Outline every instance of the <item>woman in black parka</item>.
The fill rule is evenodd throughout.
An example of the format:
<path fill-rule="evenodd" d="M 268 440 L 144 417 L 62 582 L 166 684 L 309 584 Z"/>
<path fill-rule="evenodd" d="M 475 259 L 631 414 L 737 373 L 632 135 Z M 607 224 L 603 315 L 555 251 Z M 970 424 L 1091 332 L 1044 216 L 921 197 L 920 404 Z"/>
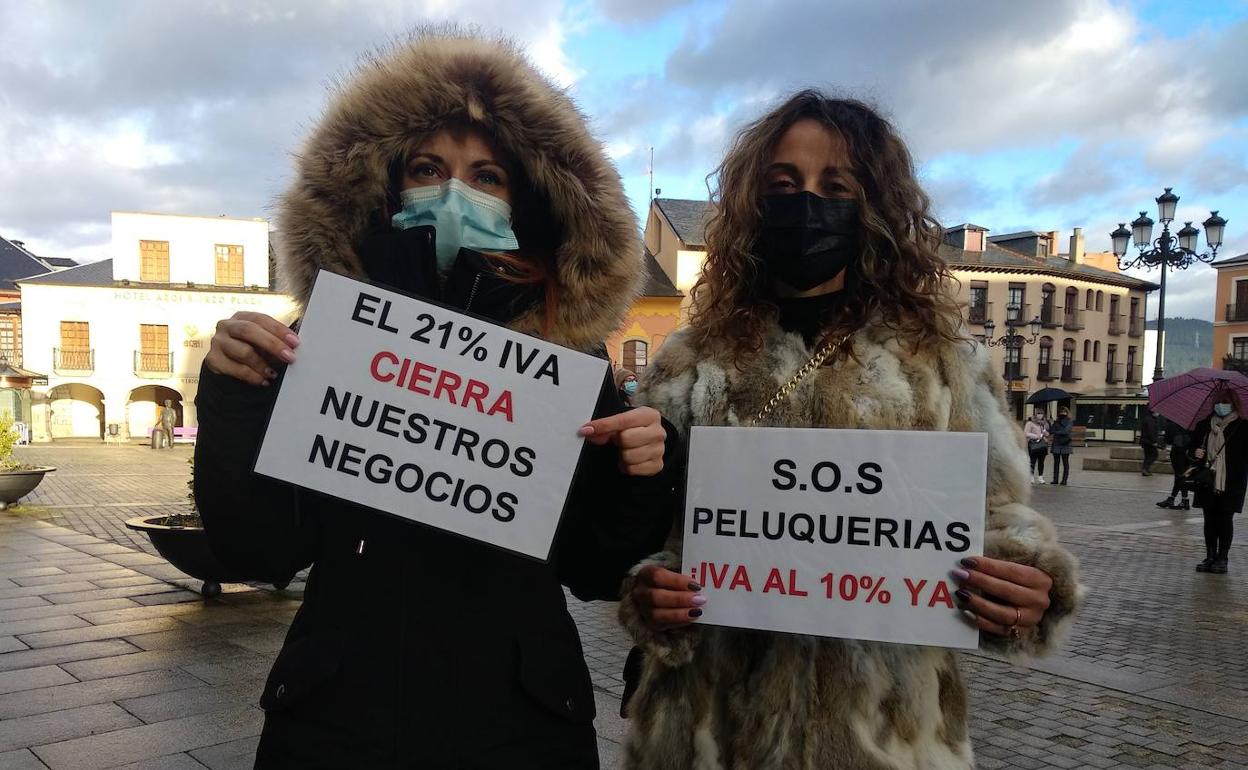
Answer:
<path fill-rule="evenodd" d="M 1233 390 L 1224 390 L 1215 396 L 1211 414 L 1196 425 L 1193 434 L 1193 457 L 1212 472 L 1209 486 L 1196 487 L 1194 503 L 1203 511 L 1207 558 L 1195 566 L 1197 571 L 1224 575 L 1228 570 L 1229 553 L 1233 535 L 1233 515 L 1242 512 L 1248 485 L 1248 427 Z"/>
<path fill-rule="evenodd" d="M 241 313 L 219 325 L 200 378 L 195 497 L 214 551 L 223 562 L 248 578 L 278 583 L 311 564 L 304 600 L 261 696 L 267 719 L 257 755 L 257 767 L 597 768 L 593 693 L 575 625 L 566 610 L 564 584 L 581 599 L 618 599 L 622 576 L 632 564 L 661 545 L 669 529 L 672 482 L 663 475 L 664 453 L 675 451 L 655 410 L 624 410 L 610 375 L 606 376 L 592 427 L 550 562 L 543 564 L 256 476 L 250 470 L 284 364 L 297 357 L 297 335 L 267 315 Z M 296 157 L 296 177 L 279 204 L 278 279 L 302 305 L 320 268 L 383 283 L 590 352 L 620 324 L 642 275 L 642 246 L 621 182 L 575 106 L 508 44 L 442 31 L 418 34 L 365 62 L 351 81 L 337 87 L 323 119 Z"/>

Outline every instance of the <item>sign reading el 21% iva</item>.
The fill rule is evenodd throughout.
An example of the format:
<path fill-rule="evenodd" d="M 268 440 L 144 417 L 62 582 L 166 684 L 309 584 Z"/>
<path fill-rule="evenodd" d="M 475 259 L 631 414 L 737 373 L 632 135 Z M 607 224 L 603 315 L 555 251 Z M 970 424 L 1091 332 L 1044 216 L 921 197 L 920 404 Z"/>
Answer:
<path fill-rule="evenodd" d="M 607 371 L 608 362 L 449 309 L 322 270 L 317 279 L 300 326 L 300 346 L 283 379 L 255 465 L 255 472 L 541 560 L 548 558 L 584 440 L 576 432 L 591 417 Z"/>
<path fill-rule="evenodd" d="M 977 648 L 979 631 L 958 616 L 950 572 L 961 558 L 982 553 L 985 504 L 987 437 L 983 434 L 909 431 L 726 427 L 691 428 L 682 556 L 685 573 L 703 586 L 709 601 L 699 622 L 790 633 L 959 648 Z"/>

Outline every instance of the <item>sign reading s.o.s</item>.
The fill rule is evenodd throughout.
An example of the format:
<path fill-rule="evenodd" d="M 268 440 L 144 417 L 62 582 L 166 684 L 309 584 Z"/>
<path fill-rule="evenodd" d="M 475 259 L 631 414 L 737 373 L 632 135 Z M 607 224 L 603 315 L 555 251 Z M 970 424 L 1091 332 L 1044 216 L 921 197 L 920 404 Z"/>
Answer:
<path fill-rule="evenodd" d="M 684 572 L 703 586 L 708 599 L 700 622 L 773 631 L 901 643 L 967 648 L 978 646 L 978 631 L 958 617 L 950 572 L 961 558 L 983 553 L 987 442 L 984 434 L 899 431 L 713 427 L 693 427 L 690 432 L 683 561 Z"/>
<path fill-rule="evenodd" d="M 324 271 L 318 277 L 301 324 L 297 361 L 287 369 L 254 469 L 259 473 L 542 560 L 548 557 L 583 444 L 576 430 L 592 417 L 608 362 L 435 305 Z"/>

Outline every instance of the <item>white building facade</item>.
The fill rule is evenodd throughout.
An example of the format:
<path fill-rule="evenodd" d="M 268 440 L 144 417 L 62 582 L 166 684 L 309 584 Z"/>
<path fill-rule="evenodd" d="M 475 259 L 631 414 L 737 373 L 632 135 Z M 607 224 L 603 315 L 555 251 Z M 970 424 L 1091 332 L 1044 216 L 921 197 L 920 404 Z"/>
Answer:
<path fill-rule="evenodd" d="M 48 375 L 47 386 L 35 387 L 31 413 L 31 437 L 35 442 L 66 438 L 147 438 L 165 400 L 173 402 L 179 427 L 197 428 L 194 404 L 200 369 L 217 322 L 240 311 L 260 312 L 288 322 L 295 310 L 291 299 L 270 289 L 269 228 L 265 220 L 114 212 L 112 216 L 112 259 L 20 281 L 25 368 Z"/>

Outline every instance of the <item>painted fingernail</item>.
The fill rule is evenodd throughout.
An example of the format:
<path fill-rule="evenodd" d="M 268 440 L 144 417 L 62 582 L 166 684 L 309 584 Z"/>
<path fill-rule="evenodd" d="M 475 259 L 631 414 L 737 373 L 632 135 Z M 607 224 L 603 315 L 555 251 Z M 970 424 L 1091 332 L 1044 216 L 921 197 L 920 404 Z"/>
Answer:
<path fill-rule="evenodd" d="M 962 569 L 954 568 L 951 573 L 956 580 L 960 581 L 964 581 L 970 578 L 970 573 L 967 571 Z"/>
<path fill-rule="evenodd" d="M 706 604 L 707 600 L 706 596 L 702 594 L 697 594 L 692 598 L 691 603 L 696 607 L 700 607 Z"/>
<path fill-rule="evenodd" d="M 292 351 L 288 349 L 284 349 L 280 351 L 279 355 L 282 359 L 288 363 L 292 363 L 295 359 L 294 355 Z"/>
<path fill-rule="evenodd" d="M 976 561 L 971 558 L 963 558 L 960 563 L 964 566 L 968 568 L 974 569 L 976 566 Z"/>
<path fill-rule="evenodd" d="M 265 372 L 266 377 L 270 379 L 274 379 L 277 377 L 277 373 L 271 369 L 266 369 Z"/>
<path fill-rule="evenodd" d="M 968 602 L 971 598 L 970 592 L 964 589 L 960 589 L 955 592 L 955 596 L 960 600 L 964 602 Z"/>
<path fill-rule="evenodd" d="M 695 608 L 689 611 L 688 616 L 692 618 L 697 618 L 703 615 L 703 610 Z"/>
<path fill-rule="evenodd" d="M 703 590 L 703 588 L 699 583 L 695 582 L 690 582 L 688 585 L 688 590 L 696 592 L 699 592 Z"/>
<path fill-rule="evenodd" d="M 594 434 L 595 430 L 591 425 L 585 425 L 577 430 L 577 435 L 583 437 L 589 436 Z"/>
<path fill-rule="evenodd" d="M 285 335 L 284 339 L 291 348 L 299 347 L 300 341 L 298 337 L 292 333 Z"/>

